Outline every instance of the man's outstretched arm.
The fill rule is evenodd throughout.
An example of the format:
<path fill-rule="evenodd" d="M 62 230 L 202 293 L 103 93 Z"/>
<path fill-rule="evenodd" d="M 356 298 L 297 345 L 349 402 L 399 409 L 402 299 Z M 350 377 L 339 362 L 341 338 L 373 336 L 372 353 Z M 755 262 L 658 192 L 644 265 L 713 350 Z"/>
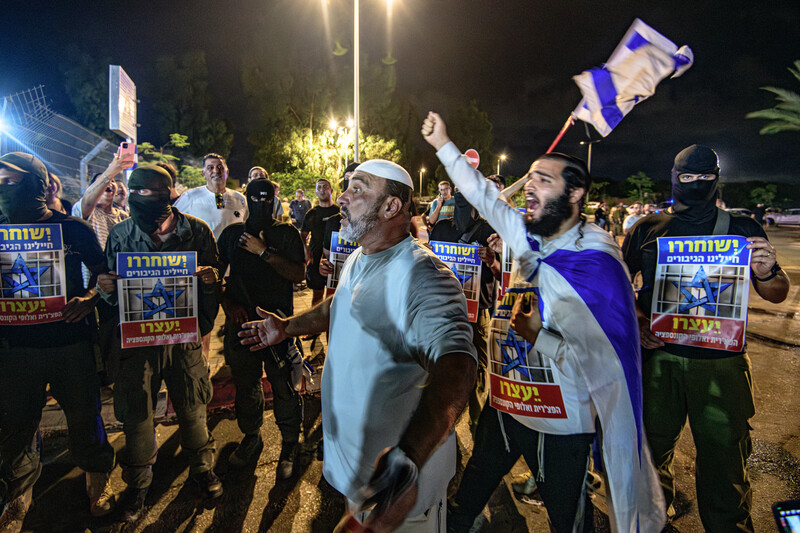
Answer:
<path fill-rule="evenodd" d="M 237 334 L 241 339 L 240 343 L 245 346 L 250 346 L 250 351 L 256 351 L 277 344 L 290 337 L 324 332 L 329 329 L 331 296 L 316 306 L 304 312 L 288 318 L 283 318 L 259 308 L 255 311 L 265 320 L 247 322 L 242 325 L 242 330 Z"/>

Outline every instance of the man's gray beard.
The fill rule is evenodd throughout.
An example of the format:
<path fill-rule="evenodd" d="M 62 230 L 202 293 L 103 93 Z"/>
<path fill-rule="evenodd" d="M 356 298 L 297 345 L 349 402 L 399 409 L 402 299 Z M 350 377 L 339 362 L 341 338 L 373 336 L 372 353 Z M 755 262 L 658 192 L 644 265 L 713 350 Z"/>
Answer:
<path fill-rule="evenodd" d="M 381 201 L 375 204 L 369 212 L 356 219 L 350 219 L 348 215 L 348 226 L 342 226 L 339 233 L 341 238 L 346 241 L 358 243 L 365 235 L 377 225 L 380 219 L 378 213 L 383 202 Z M 349 208 L 347 212 L 349 216 Z"/>

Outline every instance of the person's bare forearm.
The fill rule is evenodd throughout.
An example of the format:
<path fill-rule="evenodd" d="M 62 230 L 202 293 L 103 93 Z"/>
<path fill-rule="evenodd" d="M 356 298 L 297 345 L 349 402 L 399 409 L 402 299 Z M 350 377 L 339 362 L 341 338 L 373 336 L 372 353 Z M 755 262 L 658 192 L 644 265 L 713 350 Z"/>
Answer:
<path fill-rule="evenodd" d="M 105 191 L 105 190 L 108 185 L 108 178 L 104 175 L 102 175 L 93 183 L 87 188 L 81 200 L 81 217 L 87 220 L 94 210 L 100 197 Z"/>
<path fill-rule="evenodd" d="M 429 382 L 423 391 L 420 401 L 398 446 L 420 469 L 448 435 L 457 418 L 463 410 L 475 385 L 477 368 L 475 360 L 467 353 L 451 353 L 441 357 L 434 365 Z"/>
<path fill-rule="evenodd" d="M 296 336 L 326 332 L 329 328 L 330 314 L 330 308 L 333 297 L 329 297 L 317 305 L 302 313 L 294 315 L 288 319 L 285 329 L 286 334 L 292 337 Z"/>
<path fill-rule="evenodd" d="M 271 254 L 266 262 L 268 264 L 281 276 L 290 281 L 297 283 L 302 282 L 305 277 L 305 265 L 288 259 L 279 255 Z"/>
<path fill-rule="evenodd" d="M 776 276 L 769 280 L 762 282 L 753 277 L 754 286 L 759 295 L 766 300 L 773 303 L 779 303 L 786 299 L 790 286 L 790 280 L 784 271 L 780 271 Z"/>
<path fill-rule="evenodd" d="M 437 202 L 437 206 L 434 212 L 432 212 L 430 217 L 429 218 L 429 223 L 434 226 L 439 219 L 440 213 L 442 206 L 442 202 L 438 203 Z"/>

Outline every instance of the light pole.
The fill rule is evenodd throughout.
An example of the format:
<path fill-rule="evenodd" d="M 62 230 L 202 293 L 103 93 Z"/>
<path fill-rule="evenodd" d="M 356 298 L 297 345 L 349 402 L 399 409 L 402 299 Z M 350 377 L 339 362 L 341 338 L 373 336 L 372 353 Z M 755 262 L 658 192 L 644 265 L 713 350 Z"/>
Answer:
<path fill-rule="evenodd" d="M 354 0 L 354 126 L 355 130 L 354 139 L 354 162 L 360 162 L 359 149 L 360 122 L 359 111 L 359 88 L 360 80 L 359 67 L 360 45 L 359 16 L 359 0 Z M 387 0 L 387 9 L 391 11 L 392 0 Z"/>
<path fill-rule="evenodd" d="M 601 141 L 600 138 L 596 140 L 588 141 L 580 141 L 579 144 L 588 146 L 587 157 L 587 171 L 591 172 L 592 147 L 592 145 Z"/>
<path fill-rule="evenodd" d="M 505 154 L 501 154 L 498 159 L 497 166 L 497 174 L 500 175 L 501 167 L 501 162 L 503 162 L 507 159 L 507 155 Z"/>
<path fill-rule="evenodd" d="M 425 167 L 421 167 L 419 171 L 419 191 L 420 201 L 422 198 L 422 186 L 423 176 L 426 171 Z"/>
<path fill-rule="evenodd" d="M 360 127 L 359 114 L 359 56 L 360 52 L 359 25 L 359 0 L 354 0 L 354 126 L 355 130 L 354 137 L 354 162 L 360 162 L 359 151 L 359 131 Z"/>

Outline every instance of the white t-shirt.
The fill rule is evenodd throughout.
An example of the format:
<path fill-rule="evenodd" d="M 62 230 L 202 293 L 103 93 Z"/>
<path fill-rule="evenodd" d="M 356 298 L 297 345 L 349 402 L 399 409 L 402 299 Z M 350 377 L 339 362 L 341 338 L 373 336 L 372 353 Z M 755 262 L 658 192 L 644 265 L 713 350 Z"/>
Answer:
<path fill-rule="evenodd" d="M 627 233 L 633 226 L 637 221 L 644 217 L 641 215 L 635 215 L 631 214 L 626 217 L 623 222 L 623 231 Z"/>
<path fill-rule="evenodd" d="M 248 215 L 248 211 L 245 196 L 238 192 L 227 188 L 223 194 L 222 192 L 224 207 L 218 210 L 215 195 L 205 185 L 185 191 L 173 205 L 181 212 L 192 215 L 201 219 L 209 225 L 217 240 L 223 230 L 230 224 L 245 221 Z"/>
<path fill-rule="evenodd" d="M 361 248 L 352 253 L 343 267 L 340 281 L 331 305 L 329 349 L 322 379 L 322 409 L 325 455 L 323 472 L 328 482 L 351 500 L 355 499 L 357 490 L 368 482 L 374 470 L 374 462 L 384 448 L 397 445 L 418 405 L 429 370 L 439 357 L 456 352 L 476 356 L 462 288 L 448 268 L 437 258 L 415 240 L 409 237 L 388 250 L 368 255 L 363 254 Z M 455 471 L 456 451 L 455 437 L 452 433 L 422 468 L 418 481 L 418 499 L 409 516 L 421 514 L 439 500 Z"/>

